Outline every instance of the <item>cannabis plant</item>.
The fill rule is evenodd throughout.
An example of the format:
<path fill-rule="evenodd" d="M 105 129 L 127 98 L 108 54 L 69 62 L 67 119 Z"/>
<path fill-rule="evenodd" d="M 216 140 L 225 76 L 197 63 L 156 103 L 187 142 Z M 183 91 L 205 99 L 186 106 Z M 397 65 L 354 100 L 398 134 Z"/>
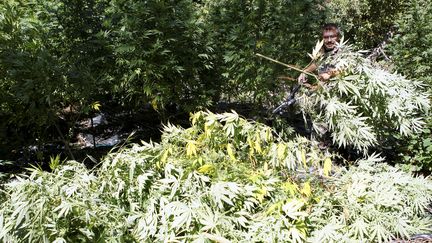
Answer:
<path fill-rule="evenodd" d="M 351 146 L 358 150 L 365 152 L 371 147 L 383 141 L 386 135 L 396 132 L 405 136 L 420 131 L 424 123 L 420 115 L 428 112 L 430 105 L 429 96 L 424 90 L 424 84 L 416 80 L 410 80 L 399 74 L 386 71 L 362 56 L 360 52 L 353 52 L 351 46 L 341 41 L 338 52 L 334 55 L 322 61 L 334 66 L 340 74 L 328 81 L 320 84 L 317 91 L 305 93 L 300 99 L 300 108 L 311 116 L 314 127 L 318 134 L 330 131 L 335 144 L 342 146 Z M 319 52 L 314 52 L 315 59 Z"/>
<path fill-rule="evenodd" d="M 191 241 L 202 242 L 207 240 L 218 241 L 284 241 L 300 242 L 305 240 L 308 234 L 307 209 L 314 200 L 314 181 L 304 172 L 312 168 L 318 175 L 329 176 L 332 157 L 317 150 L 313 144 L 301 137 L 287 142 L 282 140 L 267 126 L 242 119 L 236 113 L 216 114 L 205 112 L 198 112 L 192 116 L 192 128 L 185 129 L 167 124 L 160 143 L 146 142 L 107 156 L 98 169 L 88 170 L 81 164 L 71 161 L 54 169 L 53 173 L 33 169 L 29 175 L 23 175 L 5 185 L 0 212 L 0 239 L 7 242 L 24 241 L 50 242 L 141 241 Z"/>
<path fill-rule="evenodd" d="M 60 165 L 52 164 L 53 173 L 32 169 L 29 174 L 22 175 L 2 186 L 0 210 L 0 240 L 7 242 L 29 241 L 34 242 L 175 242 L 302 242 L 319 238 L 323 231 L 323 226 L 338 216 L 341 210 L 340 206 L 348 203 L 345 192 L 351 183 L 349 178 L 364 178 L 364 185 L 371 196 L 361 198 L 366 206 L 377 201 L 376 211 L 384 210 L 393 213 L 400 212 L 406 219 L 406 234 L 400 233 L 401 237 L 421 230 L 418 226 L 426 225 L 430 220 L 422 211 L 430 197 L 431 181 L 417 179 L 395 172 L 393 177 L 378 169 L 370 176 L 363 167 L 347 173 L 332 164 L 333 155 L 318 149 L 315 143 L 301 137 L 285 142 L 268 126 L 243 119 L 235 113 L 214 114 L 209 112 L 198 112 L 191 116 L 192 127 L 186 129 L 168 124 L 165 128 L 160 143 L 145 142 L 141 145 L 134 144 L 108 155 L 96 169 L 90 170 L 78 162 L 70 161 Z M 388 239 L 399 232 L 396 225 L 383 225 L 386 230 L 381 238 Z M 387 188 L 382 180 L 396 177 L 402 180 L 397 188 Z M 360 210 L 367 212 L 368 208 L 353 204 L 352 220 L 360 220 Z M 399 193 L 389 198 L 381 198 L 381 188 Z M 387 220 L 388 214 L 375 214 L 373 223 Z M 381 239 L 372 235 L 363 237 L 368 240 Z M 351 194 L 364 192 L 354 188 Z M 344 234 L 341 230 L 332 235 Z M 359 237 L 348 235 L 352 240 Z M 337 194 L 333 201 L 331 194 Z M 374 177 L 383 177 L 379 181 Z"/>
<path fill-rule="evenodd" d="M 331 183 L 329 190 L 324 193 L 322 199 L 313 209 L 310 216 L 311 223 L 316 227 L 309 240 L 315 242 L 387 242 L 395 238 L 404 239 L 409 239 L 412 235 L 420 233 L 430 233 L 432 225 L 432 215 L 425 210 L 432 199 L 432 182 L 424 177 L 413 177 L 386 164 L 375 155 L 357 162 L 360 166 L 350 168 L 345 174 Z"/>

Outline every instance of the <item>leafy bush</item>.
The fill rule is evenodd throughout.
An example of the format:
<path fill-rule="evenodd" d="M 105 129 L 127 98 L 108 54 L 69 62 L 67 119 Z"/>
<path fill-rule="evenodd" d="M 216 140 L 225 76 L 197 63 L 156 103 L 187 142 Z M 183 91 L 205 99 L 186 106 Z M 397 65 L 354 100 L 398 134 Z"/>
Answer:
<path fill-rule="evenodd" d="M 406 174 L 378 169 L 365 171 L 364 166 L 340 178 L 338 174 L 344 171 L 332 166 L 331 155 L 318 150 L 315 144 L 301 137 L 286 142 L 277 137 L 269 127 L 241 119 L 236 113 L 216 114 L 205 112 L 198 112 L 191 116 L 193 126 L 188 129 L 167 125 L 160 143 L 145 143 L 141 146 L 133 145 L 117 153 L 109 154 L 98 169 L 89 170 L 79 163 L 71 161 L 54 169 L 53 174 L 35 169 L 28 175 L 23 175 L 4 185 L 0 210 L 0 238 L 4 241 L 53 241 L 57 242 L 120 241 L 221 241 L 281 241 L 300 242 L 316 235 L 315 231 L 322 230 L 322 222 L 332 216 L 327 214 L 318 215 L 319 210 L 327 208 L 336 218 L 340 208 L 327 193 L 336 193 L 338 202 L 345 202 L 347 196 L 342 193 L 350 183 L 351 178 L 361 178 L 366 188 L 377 189 L 365 195 L 364 202 L 367 206 L 377 203 L 384 179 L 396 175 L 403 180 L 384 188 L 399 192 L 398 203 L 387 205 L 388 198 L 376 206 L 376 220 L 387 219 L 386 211 L 398 212 L 404 207 L 408 226 L 412 228 L 431 221 L 422 212 L 425 202 L 430 199 L 432 183 L 428 180 L 415 179 Z M 386 239 L 392 235 L 399 235 L 399 229 L 386 226 Z M 353 222 L 365 215 L 352 213 Z M 328 178 L 332 170 L 336 180 Z M 365 239 L 378 239 L 375 235 Z M 351 239 L 361 239 L 359 235 Z M 407 189 L 401 188 L 402 183 Z"/>
<path fill-rule="evenodd" d="M 114 87 L 114 93 L 122 103 L 134 106 L 141 106 L 146 103 L 151 102 L 154 108 L 159 110 L 168 104 L 176 104 L 187 110 L 208 106 L 217 92 L 217 85 L 212 83 L 209 70 L 213 67 L 212 58 L 212 48 L 207 43 L 205 30 L 199 18 L 199 8 L 192 0 L 172 1 L 148 1 L 114 0 L 106 10 L 110 20 L 105 24 L 110 27 L 116 63 L 115 75 L 118 79 Z"/>
<path fill-rule="evenodd" d="M 432 121 L 431 117 L 427 117 L 426 122 L 425 129 L 423 129 L 421 133 L 410 136 L 408 140 L 400 139 L 401 145 L 398 149 L 399 154 L 400 158 L 400 162 L 412 165 L 414 170 L 423 172 L 427 173 L 432 171 L 432 134 L 431 130 L 432 126 Z"/>
<path fill-rule="evenodd" d="M 101 6 L 103 1 L 90 0 L 82 1 L 42 1 L 38 0 L 24 1 L 11 0 L 0 2 L 0 92 L 4 95 L 0 96 L 0 112 L 1 122 L 0 126 L 4 126 L 6 131 L 1 135 L 5 138 L 12 135 L 12 141 L 25 138 L 25 143 L 33 143 L 35 139 L 43 139 L 51 135 L 48 128 L 58 122 L 60 112 L 66 107 L 71 105 L 83 113 L 102 95 L 106 94 L 111 80 L 107 72 L 113 62 L 108 58 L 110 51 L 107 42 L 103 35 Z"/>
<path fill-rule="evenodd" d="M 398 18 L 398 14 L 404 11 L 404 5 L 402 1 L 394 0 L 355 0 L 351 1 L 341 0 L 333 0 L 327 2 L 326 6 L 328 10 L 327 17 L 329 22 L 333 22 L 340 25 L 345 37 L 352 41 L 361 48 L 366 49 L 372 49 L 385 40 L 386 34 L 394 28 L 394 21 Z"/>
<path fill-rule="evenodd" d="M 432 71 L 432 65 L 430 61 L 432 56 L 432 24 L 430 20 L 432 17 L 432 7 L 428 1 L 422 0 L 412 0 L 404 3 L 405 11 L 397 17 L 397 32 L 388 47 L 393 61 L 399 71 L 411 78 L 419 79 L 429 84 L 432 84 L 432 78 L 430 74 Z"/>
<path fill-rule="evenodd" d="M 432 77 L 430 74 L 432 70 L 431 58 L 432 54 L 432 25 L 430 21 L 432 17 L 432 7 L 428 1 L 416 0 L 404 2 L 404 12 L 398 16 L 397 23 L 397 31 L 394 37 L 387 47 L 391 55 L 393 63 L 403 74 L 411 78 L 421 80 L 428 84 L 428 92 L 431 93 Z M 419 170 L 428 171 L 432 171 L 432 148 L 430 144 L 431 140 L 432 120 L 428 117 L 424 132 L 417 135 L 412 136 L 409 141 L 405 140 L 401 140 L 402 146 L 400 147 L 401 161 L 407 163 L 417 166 Z M 431 114 L 425 113 L 424 116 L 427 117 Z"/>
<path fill-rule="evenodd" d="M 0 89 L 2 95 L 0 98 L 0 114 L 3 126 L 15 128 L 29 127 L 35 124 L 38 125 L 52 123 L 53 119 L 52 105 L 57 105 L 58 101 L 62 99 L 62 93 L 58 91 L 58 87 L 64 87 L 64 81 L 61 70 L 58 66 L 52 64 L 58 61 L 49 51 L 45 45 L 46 41 L 45 36 L 49 28 L 41 19 L 41 13 L 36 11 L 38 5 L 34 2 L 29 2 L 25 4 L 21 4 L 17 1 L 3 1 L 0 5 L 1 10 L 0 21 Z"/>
<path fill-rule="evenodd" d="M 265 102 L 271 102 L 274 96 L 284 95 L 285 91 L 281 91 L 281 87 L 288 82 L 278 79 L 276 77 L 290 75 L 296 77 L 299 73 L 291 73 L 291 70 L 283 70 L 283 68 L 256 57 L 255 53 L 261 53 L 287 63 L 304 65 L 307 58 L 306 51 L 312 47 L 314 41 L 319 35 L 319 26 L 324 20 L 324 11 L 321 0 L 305 1 L 296 0 L 292 1 L 280 0 L 270 1 L 260 0 L 256 1 L 230 0 L 219 0 L 217 1 L 208 1 L 203 7 L 203 18 L 214 52 L 215 57 L 213 70 L 214 74 L 213 79 L 221 85 L 222 99 L 229 100 L 252 102 L 261 105 Z"/>
<path fill-rule="evenodd" d="M 311 115 L 315 130 L 321 135 L 326 131 L 330 132 L 334 143 L 340 146 L 351 146 L 358 150 L 365 152 L 373 146 L 383 143 L 388 135 L 392 136 L 398 134 L 405 136 L 421 131 L 424 122 L 421 114 L 427 111 L 430 106 L 429 95 L 424 91 L 425 86 L 422 82 L 415 80 L 410 80 L 399 74 L 389 72 L 375 65 L 359 53 L 355 53 L 349 45 L 342 43 L 337 54 L 324 62 L 334 65 L 340 74 L 326 83 L 321 83 L 318 90 L 311 94 L 305 93 L 300 100 L 300 106 L 303 111 Z"/>
<path fill-rule="evenodd" d="M 135 109 L 149 103 L 163 115 L 164 107 L 173 105 L 187 111 L 208 107 L 221 99 L 236 99 L 261 105 L 283 95 L 281 91 L 282 81 L 275 78 L 285 70 L 254 56 L 258 51 L 289 63 L 303 63 L 300 58 L 311 45 L 318 29 L 318 23 L 323 22 L 324 14 L 320 0 L 308 1 L 292 1 L 280 0 L 272 2 L 264 1 L 196 1 L 188 0 L 176 1 L 86 0 L 55 0 L 51 1 L 33 0 L 25 1 L 11 0 L 0 2 L 0 91 L 3 95 L 0 99 L 0 127 L 1 145 L 15 147 L 10 150 L 30 144 L 49 142 L 65 141 L 73 135 L 73 127 L 79 117 L 90 112 L 93 104 L 120 104 L 127 109 Z"/>

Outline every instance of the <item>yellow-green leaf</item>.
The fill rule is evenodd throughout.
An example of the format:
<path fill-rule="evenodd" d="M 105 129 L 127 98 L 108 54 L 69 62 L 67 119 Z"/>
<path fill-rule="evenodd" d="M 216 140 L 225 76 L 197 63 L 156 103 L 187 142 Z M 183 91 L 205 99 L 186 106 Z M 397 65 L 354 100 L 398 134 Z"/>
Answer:
<path fill-rule="evenodd" d="M 156 99 L 153 99 L 151 102 L 152 108 L 157 111 L 158 109 L 158 105 Z"/>
<path fill-rule="evenodd" d="M 190 157 L 191 157 L 197 154 L 197 151 L 196 146 L 194 141 L 189 141 L 186 146 L 186 155 Z"/>
<path fill-rule="evenodd" d="M 308 181 L 304 183 L 303 187 L 300 192 L 307 197 L 310 197 L 312 193 L 311 194 L 311 190 L 310 181 Z"/>
<path fill-rule="evenodd" d="M 265 163 L 264 161 L 263 170 L 267 172 L 269 169 L 269 167 L 267 161 Z"/>
<path fill-rule="evenodd" d="M 258 189 L 255 195 L 256 199 L 261 203 L 263 202 L 265 197 L 267 194 L 267 188 L 264 186 L 263 186 L 259 189 Z"/>
<path fill-rule="evenodd" d="M 279 201 L 273 204 L 266 210 L 266 214 L 269 215 L 276 211 L 276 212 L 280 211 L 283 203 L 283 201 Z"/>
<path fill-rule="evenodd" d="M 304 166 L 305 169 L 307 165 L 306 162 L 307 162 L 306 159 L 306 154 L 304 150 L 302 148 L 301 152 L 301 156 L 302 162 Z"/>
<path fill-rule="evenodd" d="M 207 138 L 211 136 L 212 128 L 212 126 L 207 123 L 205 123 L 204 128 L 204 133 L 206 138 L 207 136 Z"/>
<path fill-rule="evenodd" d="M 258 49 L 262 47 L 264 45 L 264 41 L 263 40 L 259 40 L 258 42 L 257 40 L 256 47 L 257 49 L 258 47 Z"/>
<path fill-rule="evenodd" d="M 266 130 L 266 140 L 268 143 L 271 139 L 272 141 L 273 136 L 271 132 L 271 130 L 272 129 L 268 128 Z"/>
<path fill-rule="evenodd" d="M 279 160 L 282 160 L 284 158 L 285 154 L 286 147 L 285 144 L 281 143 L 280 142 L 277 146 L 277 155 Z"/>
<path fill-rule="evenodd" d="M 288 182 L 283 183 L 281 187 L 292 196 L 294 196 L 298 193 L 299 189 L 298 185 L 294 183 L 292 183 L 288 181 Z"/>
<path fill-rule="evenodd" d="M 227 145 L 227 152 L 229 156 L 231 159 L 231 160 L 236 161 L 236 160 L 232 146 L 229 142 Z"/>
<path fill-rule="evenodd" d="M 255 152 L 253 148 L 254 147 L 251 147 L 248 154 L 250 160 L 253 160 L 254 158 Z"/>
<path fill-rule="evenodd" d="M 248 177 L 248 178 L 251 182 L 256 183 L 262 179 L 262 175 L 258 172 L 256 172 L 254 173 L 249 176 Z"/>
<path fill-rule="evenodd" d="M 93 110 L 99 111 L 101 106 L 101 105 L 99 101 L 95 101 L 91 106 Z"/>
<path fill-rule="evenodd" d="M 254 142 L 254 147 L 257 152 L 261 154 L 262 153 L 261 142 L 259 135 L 258 133 L 256 136 L 256 138 Z"/>
<path fill-rule="evenodd" d="M 194 126 L 200 117 L 202 113 L 203 112 L 197 112 L 194 114 L 190 114 L 190 116 L 192 120 L 191 122 L 193 126 Z"/>
<path fill-rule="evenodd" d="M 204 174 L 208 174 L 212 173 L 215 169 L 215 167 L 211 164 L 206 164 L 198 168 L 198 172 Z"/>
<path fill-rule="evenodd" d="M 249 143 L 250 150 L 254 151 L 254 144 L 251 138 L 249 136 L 247 139 L 248 145 Z"/>
<path fill-rule="evenodd" d="M 330 158 L 326 158 L 324 162 L 323 169 L 323 173 L 325 176 L 329 176 L 329 174 L 332 168 L 332 162 Z"/>
<path fill-rule="evenodd" d="M 165 150 L 162 156 L 160 161 L 161 161 L 162 164 L 165 164 L 167 160 L 169 154 L 169 150 Z"/>

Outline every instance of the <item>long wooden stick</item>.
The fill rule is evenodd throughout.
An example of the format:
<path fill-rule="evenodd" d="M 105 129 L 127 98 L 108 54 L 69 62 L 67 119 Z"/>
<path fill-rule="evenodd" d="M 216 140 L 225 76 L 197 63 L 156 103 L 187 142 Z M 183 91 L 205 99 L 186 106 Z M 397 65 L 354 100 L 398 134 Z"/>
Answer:
<path fill-rule="evenodd" d="M 292 65 L 286 64 L 274 59 L 263 55 L 259 53 L 256 53 L 256 55 L 260 57 L 268 60 L 279 64 L 289 68 L 305 74 L 312 76 L 319 82 L 319 80 L 318 76 L 314 74 L 303 70 Z"/>

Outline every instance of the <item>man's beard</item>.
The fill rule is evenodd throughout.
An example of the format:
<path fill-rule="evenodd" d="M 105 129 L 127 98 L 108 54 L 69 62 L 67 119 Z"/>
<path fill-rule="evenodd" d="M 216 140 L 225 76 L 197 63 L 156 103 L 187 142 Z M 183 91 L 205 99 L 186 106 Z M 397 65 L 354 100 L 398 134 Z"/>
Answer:
<path fill-rule="evenodd" d="M 334 44 L 332 48 L 329 48 L 324 45 L 324 51 L 326 52 L 330 52 L 334 50 L 335 49 L 335 45 Z"/>

